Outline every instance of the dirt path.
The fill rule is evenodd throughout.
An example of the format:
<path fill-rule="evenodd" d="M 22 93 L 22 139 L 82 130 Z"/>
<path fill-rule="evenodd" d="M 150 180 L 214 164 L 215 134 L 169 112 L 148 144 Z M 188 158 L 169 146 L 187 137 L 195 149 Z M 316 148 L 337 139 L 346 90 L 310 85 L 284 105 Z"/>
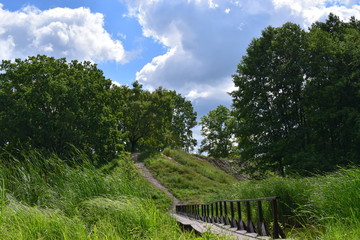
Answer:
<path fill-rule="evenodd" d="M 144 163 L 138 161 L 138 157 L 140 156 L 140 153 L 133 153 L 132 156 L 133 162 L 134 160 L 135 165 L 142 176 L 148 180 L 151 184 L 162 191 L 169 196 L 172 200 L 171 212 L 175 212 L 175 206 L 182 203 L 181 202 L 181 201 L 176 198 L 171 192 L 156 179 L 155 179 L 151 173 L 146 167 L 144 164 Z"/>

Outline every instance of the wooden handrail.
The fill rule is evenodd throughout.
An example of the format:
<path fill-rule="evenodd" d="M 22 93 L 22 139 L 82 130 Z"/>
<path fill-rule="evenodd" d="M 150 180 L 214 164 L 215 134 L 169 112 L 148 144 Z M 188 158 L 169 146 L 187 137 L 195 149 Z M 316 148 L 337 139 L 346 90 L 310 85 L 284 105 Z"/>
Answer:
<path fill-rule="evenodd" d="M 204 204 L 192 204 L 188 205 L 184 204 L 176 206 L 176 213 L 180 214 L 206 222 L 228 225 L 233 228 L 235 227 L 239 230 L 245 230 L 250 233 L 256 233 L 260 236 L 271 236 L 274 238 L 286 238 L 278 222 L 277 201 L 278 197 L 274 196 L 273 197 L 269 197 L 253 199 L 227 200 L 216 201 Z M 270 234 L 268 230 L 267 225 L 265 222 L 262 202 L 270 202 L 270 206 L 272 219 L 272 233 Z M 257 203 L 257 216 L 258 222 L 256 228 L 253 222 L 251 205 L 252 201 Z M 246 213 L 246 225 L 243 217 L 241 207 L 241 203 L 245 203 Z"/>

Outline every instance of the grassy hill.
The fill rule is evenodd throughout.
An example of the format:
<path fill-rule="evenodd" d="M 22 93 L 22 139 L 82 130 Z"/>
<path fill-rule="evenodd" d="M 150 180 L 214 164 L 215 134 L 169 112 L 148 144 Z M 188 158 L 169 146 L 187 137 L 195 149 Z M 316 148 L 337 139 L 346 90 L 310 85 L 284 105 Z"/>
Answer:
<path fill-rule="evenodd" d="M 181 200 L 194 202 L 199 201 L 205 201 L 208 199 L 222 188 L 226 186 L 231 185 L 236 182 L 235 178 L 233 177 L 204 160 L 197 157 L 178 150 L 165 150 L 162 154 L 158 154 L 149 156 L 144 159 L 144 162 L 147 167 L 158 180 L 172 192 L 175 196 Z"/>

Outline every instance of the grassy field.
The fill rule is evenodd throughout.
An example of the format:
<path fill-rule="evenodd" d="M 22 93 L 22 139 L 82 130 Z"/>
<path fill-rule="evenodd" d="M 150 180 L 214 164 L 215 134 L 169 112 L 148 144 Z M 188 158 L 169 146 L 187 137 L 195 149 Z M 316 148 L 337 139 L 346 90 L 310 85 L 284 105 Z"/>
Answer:
<path fill-rule="evenodd" d="M 144 159 L 144 162 L 147 167 L 157 179 L 173 193 L 180 200 L 192 202 L 206 201 L 223 187 L 230 185 L 236 182 L 234 178 L 205 161 L 181 151 L 173 150 L 166 150 L 161 154 L 152 155 Z"/>
<path fill-rule="evenodd" d="M 6 240 L 11 239 L 17 240 L 26 239 L 67 239 L 71 240 L 82 239 L 208 239 L 209 236 L 199 237 L 189 232 L 182 232 L 173 218 L 169 217 L 168 210 L 171 201 L 166 195 L 151 186 L 139 175 L 128 157 L 119 158 L 101 169 L 94 168 L 89 162 L 84 155 L 79 154 L 72 159 L 68 159 L 66 163 L 55 155 L 47 156 L 37 153 L 31 153 L 20 159 L 11 158 L 11 164 L 8 160 L 1 159 L 0 174 L 0 239 Z"/>

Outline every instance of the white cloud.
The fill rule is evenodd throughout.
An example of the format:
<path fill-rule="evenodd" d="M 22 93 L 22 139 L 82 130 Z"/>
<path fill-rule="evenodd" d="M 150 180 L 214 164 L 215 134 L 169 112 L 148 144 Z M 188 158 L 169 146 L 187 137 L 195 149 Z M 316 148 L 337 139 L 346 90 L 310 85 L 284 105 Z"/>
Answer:
<path fill-rule="evenodd" d="M 348 20 L 351 16 L 360 17 L 360 5 L 359 1 L 353 0 L 304 0 L 300 1 L 296 0 L 272 0 L 274 5 L 275 9 L 290 9 L 291 14 L 295 16 L 299 17 L 303 20 L 302 24 L 306 27 L 310 26 L 313 22 L 325 19 L 331 12 L 338 16 L 343 20 Z"/>
<path fill-rule="evenodd" d="M 136 74 L 136 78 L 149 90 L 162 86 L 168 89 L 174 89 L 191 101 L 199 117 L 214 109 L 220 104 L 230 107 L 232 98 L 227 94 L 234 88 L 231 75 L 235 73 L 237 65 L 240 61 L 250 40 L 259 33 L 268 24 L 267 11 L 273 9 L 272 0 L 266 0 L 262 2 L 251 0 L 236 1 L 232 0 L 182 0 L 176 1 L 158 0 L 154 1 L 140 0 L 125 0 L 130 8 L 127 16 L 136 17 L 142 28 L 144 35 L 163 45 L 168 50 L 165 54 L 155 57 Z"/>
<path fill-rule="evenodd" d="M 236 67 L 240 60 L 252 38 L 260 36 L 262 30 L 270 25 L 279 26 L 290 20 L 305 27 L 318 20 L 323 20 L 331 11 L 344 18 L 353 15 L 358 17 L 359 6 L 352 0 L 257 0 L 225 0 L 221 1 L 209 0 L 180 0 L 176 1 L 158 0 L 122 0 L 128 3 L 130 16 L 137 18 L 139 23 L 142 27 L 144 36 L 154 39 L 168 49 L 167 53 L 156 57 L 139 71 L 136 78 L 148 89 L 153 89 L 160 86 L 170 89 L 174 89 L 191 100 L 199 117 L 214 109 L 220 104 L 229 107 L 231 103 L 231 97 L 226 93 L 234 90 L 231 75 L 235 73 Z M 194 131 L 197 139 L 201 140 L 198 127 Z"/>
<path fill-rule="evenodd" d="M 104 16 L 99 13 L 91 13 L 89 9 L 85 8 L 70 9 L 68 8 L 56 8 L 42 11 L 34 7 L 29 6 L 14 12 L 2 9 L 4 5 L 0 4 L 0 59 L 24 58 L 30 55 L 44 54 L 59 57 L 66 57 L 70 59 L 74 59 L 96 61 L 106 61 L 110 60 L 118 62 L 126 62 L 126 53 L 121 42 L 117 40 L 112 39 L 109 33 L 104 28 Z"/>
<path fill-rule="evenodd" d="M 232 0 L 217 1 L 213 0 L 182 0 L 177 1 L 155 0 L 124 0 L 129 6 L 129 16 L 136 17 L 142 28 L 144 36 L 154 39 L 168 49 L 167 53 L 154 58 L 137 73 L 136 78 L 147 87 L 152 89 L 161 86 L 171 89 L 175 89 L 192 100 L 215 102 L 208 99 L 219 100 L 219 96 L 225 101 L 230 102 L 230 99 L 224 90 L 224 86 L 229 86 L 232 82 L 231 75 L 235 73 L 236 67 L 245 51 L 251 39 L 260 35 L 262 30 L 269 25 L 279 26 L 288 21 L 292 21 L 300 24 L 305 27 L 313 22 L 326 17 L 331 11 L 341 16 L 348 17 L 352 15 L 359 16 L 359 6 L 355 5 L 356 1 L 350 0 L 245 0 L 242 1 Z M 209 105 L 208 110 L 214 107 Z M 231 8 L 231 14 L 223 14 L 229 13 Z"/>
<path fill-rule="evenodd" d="M 184 0 L 180 1 L 152 0 L 125 0 L 129 7 L 129 16 L 137 18 L 139 23 L 142 27 L 144 36 L 154 39 L 168 49 L 167 53 L 154 58 L 137 73 L 136 78 L 148 88 L 153 89 L 159 86 L 177 90 L 193 102 L 200 116 L 220 104 L 228 106 L 232 103 L 227 93 L 232 85 L 231 75 L 235 73 L 236 67 L 245 51 L 251 39 L 260 35 L 262 30 L 269 25 L 279 26 L 288 21 L 296 22 L 305 27 L 315 21 L 327 16 L 330 11 L 340 15 L 348 16 L 353 15 L 358 16 L 359 7 L 352 0 L 306 0 L 302 1 L 292 0 L 245 0 L 241 1 L 231 0 L 224 1 L 206 0 Z M 223 14 L 229 13 L 231 8 L 231 14 Z"/>

